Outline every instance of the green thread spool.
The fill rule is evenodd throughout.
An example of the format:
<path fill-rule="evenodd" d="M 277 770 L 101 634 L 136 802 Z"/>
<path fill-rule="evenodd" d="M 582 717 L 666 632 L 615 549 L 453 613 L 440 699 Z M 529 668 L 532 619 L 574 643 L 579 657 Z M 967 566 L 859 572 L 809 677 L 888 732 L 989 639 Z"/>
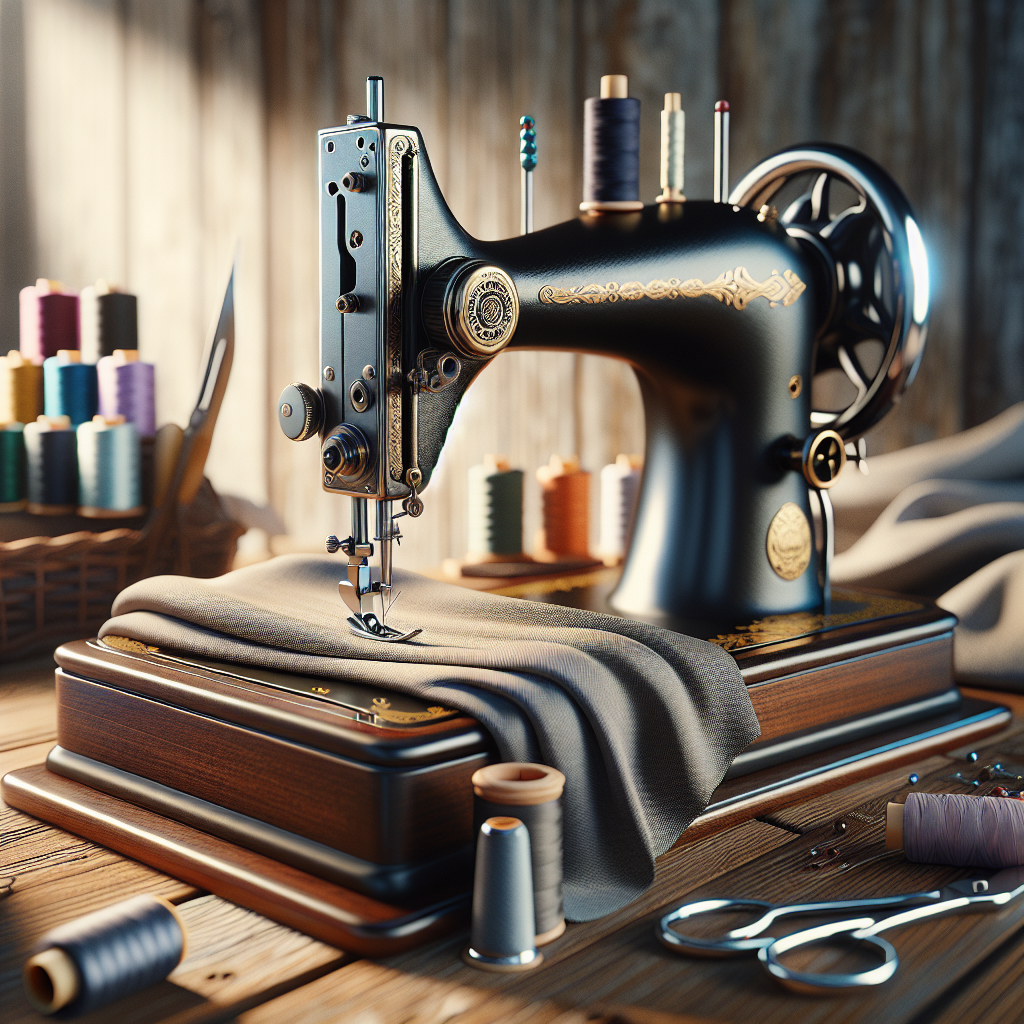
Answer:
<path fill-rule="evenodd" d="M 15 511 L 24 508 L 26 491 L 24 429 L 22 423 L 10 423 L 0 428 L 0 511 Z"/>
<path fill-rule="evenodd" d="M 520 560 L 522 554 L 523 472 L 510 469 L 506 460 L 493 456 L 486 456 L 482 464 L 470 467 L 468 474 L 468 541 L 470 561 Z"/>

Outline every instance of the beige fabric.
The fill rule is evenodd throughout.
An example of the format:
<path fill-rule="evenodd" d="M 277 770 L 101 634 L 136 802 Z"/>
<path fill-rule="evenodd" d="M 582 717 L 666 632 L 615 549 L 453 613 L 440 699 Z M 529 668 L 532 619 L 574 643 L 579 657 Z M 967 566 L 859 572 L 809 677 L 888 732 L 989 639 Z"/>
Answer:
<path fill-rule="evenodd" d="M 957 678 L 963 682 L 1024 691 L 1024 402 L 980 426 L 954 436 L 871 459 L 869 477 L 848 470 L 833 492 L 839 551 L 833 565 L 833 582 L 931 597 L 960 617 L 954 652 Z"/>

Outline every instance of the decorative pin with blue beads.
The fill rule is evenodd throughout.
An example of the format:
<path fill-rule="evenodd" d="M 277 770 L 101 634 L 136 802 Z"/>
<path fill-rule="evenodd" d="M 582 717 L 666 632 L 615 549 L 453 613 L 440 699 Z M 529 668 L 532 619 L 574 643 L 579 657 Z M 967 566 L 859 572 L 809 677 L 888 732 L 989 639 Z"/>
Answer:
<path fill-rule="evenodd" d="M 533 208 L 533 175 L 537 162 L 536 130 L 534 117 L 525 114 L 520 120 L 521 205 L 521 234 L 531 233 L 534 229 Z"/>

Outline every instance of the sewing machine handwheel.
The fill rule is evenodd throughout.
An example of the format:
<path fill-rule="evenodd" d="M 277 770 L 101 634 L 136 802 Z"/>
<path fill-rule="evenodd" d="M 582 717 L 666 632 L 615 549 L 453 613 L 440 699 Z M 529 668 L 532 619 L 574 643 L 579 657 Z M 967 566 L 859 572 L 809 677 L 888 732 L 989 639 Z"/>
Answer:
<path fill-rule="evenodd" d="M 929 302 L 928 257 L 909 202 L 891 177 L 868 157 L 841 146 L 805 145 L 780 152 L 753 168 L 737 185 L 728 199 L 731 204 L 763 210 L 799 179 L 809 179 L 809 186 L 783 209 L 778 220 L 820 268 L 818 325 L 813 376 L 827 386 L 826 372 L 843 374 L 857 394 L 842 408 L 815 408 L 812 388 L 812 428 L 831 428 L 847 441 L 863 435 L 891 409 L 914 378 L 923 355 Z M 832 185 L 837 180 L 857 195 L 854 204 L 835 213 L 831 208 Z"/>

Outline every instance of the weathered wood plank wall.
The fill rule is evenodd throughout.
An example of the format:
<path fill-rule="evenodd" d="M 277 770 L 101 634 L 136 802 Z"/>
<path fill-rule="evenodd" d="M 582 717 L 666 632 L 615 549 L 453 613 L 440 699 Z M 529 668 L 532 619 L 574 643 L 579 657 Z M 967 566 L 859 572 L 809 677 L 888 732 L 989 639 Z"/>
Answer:
<path fill-rule="evenodd" d="M 657 194 L 658 117 L 663 91 L 680 90 L 687 113 L 687 195 L 710 195 L 713 100 L 732 101 L 733 179 L 770 152 L 808 139 L 838 142 L 861 148 L 894 174 L 916 207 L 931 254 L 935 286 L 931 333 L 920 376 L 900 408 L 875 431 L 874 451 L 948 434 L 1024 398 L 1024 209 L 1015 197 L 1024 181 L 1024 6 L 1011 0 L 384 0 L 372 4 L 325 0 L 0 0 L 0 238 L 0 348 L 15 341 L 17 287 L 45 272 L 79 286 L 95 276 L 119 277 L 141 295 L 143 347 L 162 363 L 161 413 L 181 421 L 188 408 L 199 344 L 236 237 L 242 237 L 244 267 L 239 309 L 240 355 L 209 468 L 218 488 L 273 503 L 293 533 L 311 537 L 346 527 L 347 510 L 319 490 L 315 445 L 291 445 L 267 426 L 270 404 L 284 382 L 316 378 L 316 130 L 363 109 L 365 75 L 384 74 L 389 120 L 419 125 L 446 196 L 467 230 L 492 239 L 517 230 L 517 119 L 529 111 L 539 122 L 536 223 L 541 226 L 573 216 L 581 189 L 582 103 L 603 72 L 626 72 L 643 104 L 642 193 Z M 643 444 L 638 388 L 626 366 L 589 357 L 518 353 L 502 355 L 469 391 L 427 498 L 428 514 L 405 530 L 404 564 L 428 564 L 464 551 L 465 469 L 488 451 L 504 451 L 528 472 L 527 537 L 538 522 L 532 471 L 554 451 L 578 452 L 590 469 Z"/>

